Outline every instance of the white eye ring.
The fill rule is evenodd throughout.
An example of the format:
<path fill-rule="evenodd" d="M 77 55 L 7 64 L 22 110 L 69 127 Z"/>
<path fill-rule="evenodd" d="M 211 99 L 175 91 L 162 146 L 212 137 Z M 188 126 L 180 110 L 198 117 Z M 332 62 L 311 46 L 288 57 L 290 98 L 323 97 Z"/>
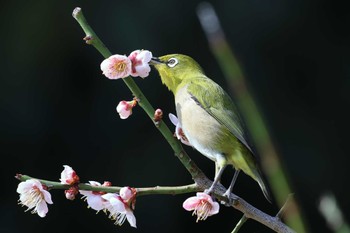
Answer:
<path fill-rule="evenodd" d="M 170 58 L 167 63 L 168 66 L 172 68 L 176 66 L 178 64 L 178 60 L 175 58 Z"/>

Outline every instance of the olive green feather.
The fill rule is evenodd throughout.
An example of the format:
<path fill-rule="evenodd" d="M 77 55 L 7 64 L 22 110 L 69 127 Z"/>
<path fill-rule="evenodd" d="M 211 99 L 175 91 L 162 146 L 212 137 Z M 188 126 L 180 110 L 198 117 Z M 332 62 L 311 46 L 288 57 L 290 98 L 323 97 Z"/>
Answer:
<path fill-rule="evenodd" d="M 247 142 L 245 138 L 244 132 L 240 117 L 237 114 L 237 110 L 228 94 L 217 84 L 210 79 L 206 77 L 200 77 L 199 81 L 198 78 L 194 85 L 188 84 L 188 92 L 192 95 L 194 100 L 203 108 L 207 111 L 207 113 L 217 120 L 217 121 L 223 125 L 242 143 L 253 153 Z"/>

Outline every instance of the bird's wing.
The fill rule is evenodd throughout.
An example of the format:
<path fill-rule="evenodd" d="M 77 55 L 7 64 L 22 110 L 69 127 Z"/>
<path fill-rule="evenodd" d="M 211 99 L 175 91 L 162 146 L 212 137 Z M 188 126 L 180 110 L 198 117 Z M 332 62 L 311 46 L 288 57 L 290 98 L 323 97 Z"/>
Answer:
<path fill-rule="evenodd" d="M 241 120 L 238 114 L 238 110 L 229 96 L 218 84 L 209 79 L 202 79 L 197 83 L 191 83 L 187 86 L 187 90 L 192 97 L 193 100 L 221 124 L 225 126 L 233 135 L 253 153 L 245 138 L 244 131 Z"/>

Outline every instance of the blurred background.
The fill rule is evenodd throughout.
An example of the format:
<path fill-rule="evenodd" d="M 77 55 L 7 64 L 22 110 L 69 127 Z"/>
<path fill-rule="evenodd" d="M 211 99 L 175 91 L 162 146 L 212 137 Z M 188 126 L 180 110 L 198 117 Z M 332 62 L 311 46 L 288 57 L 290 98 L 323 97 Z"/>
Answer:
<path fill-rule="evenodd" d="M 115 109 L 119 101 L 132 99 L 132 95 L 121 80 L 113 81 L 102 76 L 100 66 L 103 57 L 91 46 L 86 45 L 82 39 L 85 35 L 71 14 L 75 7 L 81 7 L 89 23 L 112 53 L 127 54 L 136 49 L 148 49 L 156 56 L 172 53 L 183 53 L 191 56 L 199 62 L 209 76 L 229 91 L 228 85 L 208 45 L 208 41 L 195 12 L 200 1 L 155 0 L 141 1 L 9 1 L 0 3 L 0 27 L 1 31 L 0 56 L 1 81 L 0 86 L 0 121 L 1 175 L 5 180 L 0 199 L 0 232 L 87 232 L 186 232 L 214 230 L 218 232 L 230 232 L 242 215 L 236 209 L 222 207 L 219 214 L 197 224 L 192 214 L 182 209 L 182 202 L 191 195 L 144 196 L 137 199 L 135 214 L 138 228 L 132 228 L 126 223 L 118 227 L 102 213 L 97 214 L 78 198 L 74 201 L 66 200 L 61 190 L 51 191 L 54 204 L 49 206 L 49 213 L 43 220 L 17 204 L 18 196 L 16 189 L 19 182 L 14 177 L 17 172 L 35 177 L 58 181 L 64 165 L 70 165 L 76 170 L 82 182 L 107 180 L 118 186 L 143 187 L 161 185 L 182 185 L 191 183 L 191 177 L 175 156 L 170 147 L 140 107 L 136 107 L 128 120 L 121 120 Z M 320 198 L 326 192 L 333 193 L 346 220 L 350 210 L 349 198 L 347 145 L 349 137 L 350 69 L 350 12 L 341 3 L 328 1 L 293 1 L 219 0 L 212 2 L 230 45 L 239 61 L 249 87 L 267 124 L 281 160 L 289 175 L 292 189 L 303 213 L 309 232 L 333 232 L 318 210 Z M 147 79 L 135 79 L 154 107 L 163 109 L 164 115 L 175 112 L 172 94 L 161 84 L 158 74 L 153 70 Z M 265 200 L 257 184 L 243 173 L 234 187 L 234 192 L 258 208 L 273 216 L 279 209 Z M 190 148 L 184 147 L 190 156 L 209 177 L 214 176 L 214 163 Z M 273 232 L 257 222 L 248 221 L 239 232 Z M 221 183 L 228 186 L 234 169 L 227 168 Z M 165 117 L 165 122 L 173 129 L 169 119 Z"/>

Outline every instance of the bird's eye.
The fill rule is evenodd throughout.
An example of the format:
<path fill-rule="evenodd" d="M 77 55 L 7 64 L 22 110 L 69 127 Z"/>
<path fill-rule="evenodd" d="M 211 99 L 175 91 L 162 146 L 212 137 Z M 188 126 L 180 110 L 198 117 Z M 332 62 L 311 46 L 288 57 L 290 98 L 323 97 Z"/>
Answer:
<path fill-rule="evenodd" d="M 172 68 L 173 67 L 174 67 L 178 64 L 178 60 L 175 58 L 170 58 L 167 63 L 168 66 Z"/>

